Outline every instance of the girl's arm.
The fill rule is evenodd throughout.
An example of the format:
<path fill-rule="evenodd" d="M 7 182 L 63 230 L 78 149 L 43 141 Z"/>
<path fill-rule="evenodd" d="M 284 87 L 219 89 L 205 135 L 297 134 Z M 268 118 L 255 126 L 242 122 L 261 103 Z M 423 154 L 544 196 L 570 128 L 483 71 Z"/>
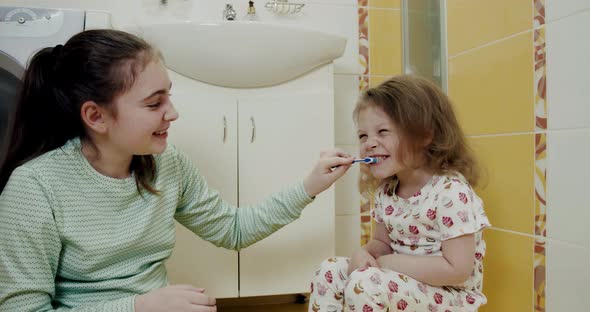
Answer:
<path fill-rule="evenodd" d="M 475 241 L 474 234 L 469 234 L 450 239 L 442 242 L 443 256 L 417 256 L 401 254 L 395 254 L 383 255 L 377 259 L 380 267 L 392 270 L 409 276 L 421 282 L 434 286 L 445 286 L 458 285 L 464 282 L 472 273 L 475 254 Z"/>
<path fill-rule="evenodd" d="M 223 200 L 217 191 L 209 188 L 204 178 L 185 154 L 177 153 L 183 189 L 175 215 L 176 220 L 203 239 L 221 247 L 238 251 L 268 236 L 282 227 L 299 218 L 304 207 L 313 201 L 313 197 L 328 187 L 349 168 L 353 158 L 347 158 L 345 154 L 334 150 L 322 154 L 315 168 L 306 180 L 311 183 L 300 182 L 290 189 L 274 193 L 266 199 L 253 206 L 237 208 Z M 334 170 L 330 169 L 335 166 L 340 166 Z"/>
<path fill-rule="evenodd" d="M 367 244 L 362 247 L 368 252 L 376 259 L 384 255 L 391 254 L 393 251 L 391 247 L 391 240 L 387 232 L 387 229 L 384 223 L 377 223 L 373 237 Z"/>
<path fill-rule="evenodd" d="M 385 225 L 381 223 L 378 223 L 374 233 L 374 237 L 367 244 L 356 250 L 351 256 L 350 263 L 348 269 L 348 274 L 355 270 L 366 267 L 379 267 L 377 260 L 381 255 L 391 254 L 392 250 L 390 246 L 390 241 Z"/>

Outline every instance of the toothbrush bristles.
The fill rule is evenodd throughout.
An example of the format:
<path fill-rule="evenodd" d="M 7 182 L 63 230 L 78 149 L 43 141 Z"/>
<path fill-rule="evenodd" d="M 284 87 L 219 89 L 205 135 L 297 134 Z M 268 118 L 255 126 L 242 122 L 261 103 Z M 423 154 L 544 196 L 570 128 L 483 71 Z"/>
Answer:
<path fill-rule="evenodd" d="M 360 159 L 356 159 L 352 162 L 355 163 L 360 163 L 373 164 L 378 162 L 378 158 L 374 157 L 367 157 Z"/>
<path fill-rule="evenodd" d="M 366 162 L 369 163 L 373 164 L 378 162 L 378 158 L 374 157 L 367 157 L 368 161 Z"/>

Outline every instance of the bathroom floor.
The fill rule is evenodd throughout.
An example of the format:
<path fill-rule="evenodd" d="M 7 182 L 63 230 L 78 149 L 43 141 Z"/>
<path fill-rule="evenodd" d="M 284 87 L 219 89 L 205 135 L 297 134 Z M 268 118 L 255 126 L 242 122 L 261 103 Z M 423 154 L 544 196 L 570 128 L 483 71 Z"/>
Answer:
<path fill-rule="evenodd" d="M 271 304 L 254 306 L 234 307 L 225 307 L 227 308 L 219 307 L 218 310 L 220 312 L 307 312 L 307 304 L 300 304 L 293 303 L 289 304 Z"/>
<path fill-rule="evenodd" d="M 217 311 L 222 312 L 307 312 L 308 303 L 296 303 L 305 299 L 300 296 L 294 295 L 280 295 L 278 296 L 256 297 L 234 298 L 225 298 L 217 300 Z"/>

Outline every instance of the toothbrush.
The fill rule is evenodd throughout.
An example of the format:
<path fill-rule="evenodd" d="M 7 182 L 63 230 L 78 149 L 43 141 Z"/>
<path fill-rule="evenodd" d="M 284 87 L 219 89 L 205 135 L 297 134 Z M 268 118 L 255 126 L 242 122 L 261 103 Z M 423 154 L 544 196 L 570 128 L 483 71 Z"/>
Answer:
<path fill-rule="evenodd" d="M 356 159 L 351 163 L 360 163 L 373 164 L 378 162 L 378 158 L 374 157 L 364 157 L 366 158 Z"/>
<path fill-rule="evenodd" d="M 364 157 L 366 158 L 362 158 L 353 160 L 352 164 L 356 163 L 360 163 L 373 164 L 378 162 L 378 158 L 374 157 Z M 336 167 L 332 167 L 331 170 L 333 170 L 340 166 L 334 166 Z"/>

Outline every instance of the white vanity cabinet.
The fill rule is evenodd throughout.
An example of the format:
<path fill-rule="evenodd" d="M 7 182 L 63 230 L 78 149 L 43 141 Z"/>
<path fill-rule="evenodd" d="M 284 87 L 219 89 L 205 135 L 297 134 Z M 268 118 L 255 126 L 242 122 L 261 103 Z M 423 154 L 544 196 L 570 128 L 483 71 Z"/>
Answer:
<path fill-rule="evenodd" d="M 333 66 L 331 62 L 288 82 L 272 87 L 249 89 L 235 89 L 218 87 L 192 80 L 170 71 L 170 77 L 173 83 L 172 99 L 181 117 L 173 123 L 170 132 L 170 142 L 189 156 L 206 179 L 210 187 L 218 190 L 227 202 L 243 207 L 256 204 L 271 194 L 303 180 L 319 159 L 320 151 L 334 146 L 334 129 Z M 312 275 L 323 259 L 335 254 L 335 220 L 333 187 L 315 198 L 313 203 L 305 208 L 300 219 L 282 228 L 270 236 L 238 252 L 224 250 L 202 240 L 181 226 L 177 226 L 177 243 L 172 256 L 166 263 L 171 284 L 183 283 L 205 288 L 209 294 L 219 298 L 257 296 L 308 292 Z"/>
<path fill-rule="evenodd" d="M 237 102 L 235 96 L 211 92 L 201 84 L 171 72 L 170 77 L 173 83 L 171 98 L 180 115 L 179 119 L 171 124 L 169 142 L 176 145 L 179 150 L 188 155 L 200 172 L 205 177 L 210 188 L 216 189 L 226 201 L 235 205 L 238 203 L 237 181 Z M 238 256 L 237 252 L 220 248 L 202 240 L 178 223 L 176 223 L 176 245 L 171 257 L 166 263 L 170 284 L 189 284 L 206 289 L 207 293 L 221 297 L 238 297 Z"/>

